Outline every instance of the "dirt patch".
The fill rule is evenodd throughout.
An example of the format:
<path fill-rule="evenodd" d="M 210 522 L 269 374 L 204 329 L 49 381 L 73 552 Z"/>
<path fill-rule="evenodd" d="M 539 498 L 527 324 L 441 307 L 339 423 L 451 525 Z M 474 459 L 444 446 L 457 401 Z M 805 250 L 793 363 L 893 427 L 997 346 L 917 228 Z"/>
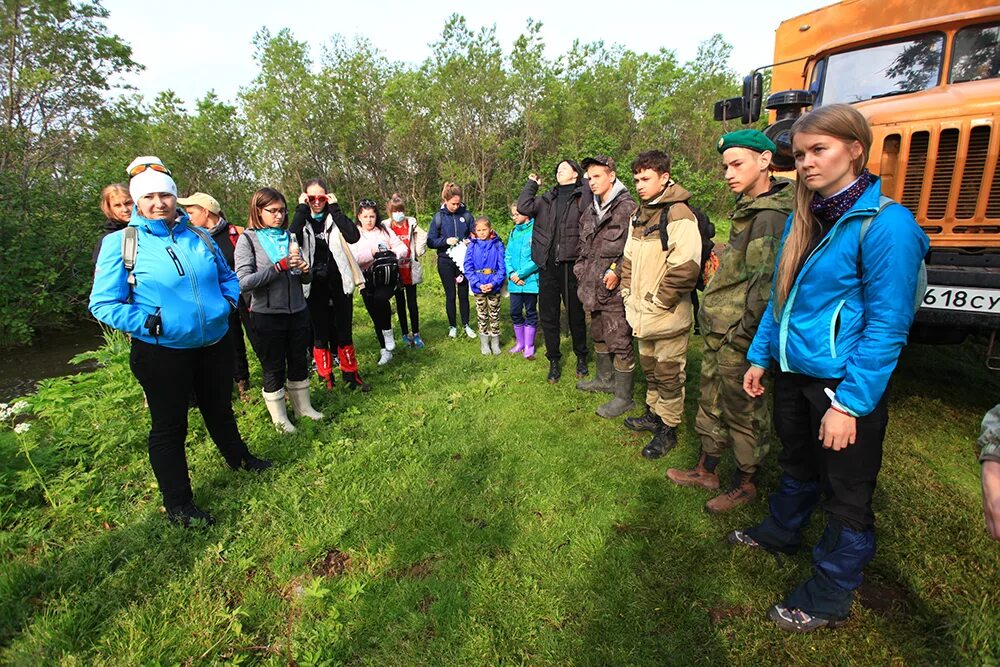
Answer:
<path fill-rule="evenodd" d="M 456 453 L 451 456 L 452 461 L 459 461 L 463 459 L 462 454 L 458 453 Z"/>
<path fill-rule="evenodd" d="M 420 601 L 417 607 L 420 612 L 426 614 L 429 610 L 432 605 L 437 599 L 433 594 L 427 593 Z"/>
<path fill-rule="evenodd" d="M 335 548 L 329 551 L 323 559 L 312 567 L 312 572 L 315 576 L 328 577 L 336 577 L 342 575 L 351 565 L 351 557 L 347 554 Z"/>
<path fill-rule="evenodd" d="M 481 518 L 472 516 L 463 517 L 463 521 L 467 524 L 477 529 L 483 529 L 488 526 L 488 522 Z"/>
<path fill-rule="evenodd" d="M 725 605 L 712 608 L 708 611 L 710 622 L 714 625 L 729 619 L 750 617 L 753 613 L 753 609 L 745 605 Z"/>
<path fill-rule="evenodd" d="M 912 606 L 912 600 L 909 592 L 901 585 L 876 579 L 867 578 L 859 588 L 858 597 L 860 604 L 866 608 L 875 612 L 885 614 L 906 610 Z"/>
<path fill-rule="evenodd" d="M 438 561 L 443 559 L 439 556 L 428 556 L 422 560 L 405 568 L 393 571 L 392 576 L 397 579 L 401 578 L 424 579 L 431 574 L 434 570 Z"/>

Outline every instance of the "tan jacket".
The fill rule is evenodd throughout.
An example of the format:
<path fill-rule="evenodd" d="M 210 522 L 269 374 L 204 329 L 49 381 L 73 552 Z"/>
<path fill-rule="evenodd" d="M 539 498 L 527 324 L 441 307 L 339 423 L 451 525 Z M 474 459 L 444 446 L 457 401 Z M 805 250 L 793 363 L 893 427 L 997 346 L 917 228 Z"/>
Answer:
<path fill-rule="evenodd" d="M 651 202 L 642 204 L 632 219 L 630 234 L 625 246 L 621 275 L 621 291 L 625 306 L 626 316 L 636 338 L 649 339 L 668 338 L 686 333 L 691 329 L 693 311 L 690 296 L 700 274 L 701 238 L 694 213 L 686 204 L 691 195 L 682 187 L 671 181 L 662 195 Z M 668 242 L 667 251 L 663 250 L 660 231 L 661 211 L 668 206 L 666 234 Z"/>

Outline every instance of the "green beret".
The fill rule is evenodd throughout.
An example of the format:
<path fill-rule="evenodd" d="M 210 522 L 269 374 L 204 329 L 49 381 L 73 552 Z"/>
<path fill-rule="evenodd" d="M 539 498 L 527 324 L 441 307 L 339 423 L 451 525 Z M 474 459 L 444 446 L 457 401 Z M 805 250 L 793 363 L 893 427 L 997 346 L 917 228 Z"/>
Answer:
<path fill-rule="evenodd" d="M 720 154 L 726 150 L 733 147 L 743 147 L 761 153 L 765 151 L 776 152 L 776 145 L 762 131 L 751 129 L 742 129 L 725 134 L 721 137 L 717 147 Z"/>

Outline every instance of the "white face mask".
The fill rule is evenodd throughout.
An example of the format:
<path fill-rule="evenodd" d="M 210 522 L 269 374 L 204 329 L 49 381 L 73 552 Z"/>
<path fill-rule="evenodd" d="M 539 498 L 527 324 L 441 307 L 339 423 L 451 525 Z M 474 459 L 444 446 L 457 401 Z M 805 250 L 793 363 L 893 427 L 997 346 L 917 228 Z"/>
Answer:
<path fill-rule="evenodd" d="M 398 223 L 403 221 L 406 215 L 402 212 L 395 212 L 393 213 L 392 214 L 392 219 L 393 221 Z"/>

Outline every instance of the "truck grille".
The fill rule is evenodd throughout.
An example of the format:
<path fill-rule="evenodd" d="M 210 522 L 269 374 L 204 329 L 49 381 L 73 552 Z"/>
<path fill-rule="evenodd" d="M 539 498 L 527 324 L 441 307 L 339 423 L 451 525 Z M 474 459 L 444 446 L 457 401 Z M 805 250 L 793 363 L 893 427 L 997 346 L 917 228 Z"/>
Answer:
<path fill-rule="evenodd" d="M 1000 131 L 994 132 L 990 124 L 980 121 L 948 122 L 947 127 L 937 126 L 918 128 L 885 136 L 885 147 L 898 146 L 900 159 L 897 165 L 902 177 L 886 183 L 887 193 L 912 211 L 935 245 L 963 246 L 981 246 L 985 239 L 980 235 L 989 234 L 1000 240 L 1000 170 L 997 166 L 997 156 L 1000 151 Z M 975 239 L 967 237 L 974 234 L 980 236 Z"/>

